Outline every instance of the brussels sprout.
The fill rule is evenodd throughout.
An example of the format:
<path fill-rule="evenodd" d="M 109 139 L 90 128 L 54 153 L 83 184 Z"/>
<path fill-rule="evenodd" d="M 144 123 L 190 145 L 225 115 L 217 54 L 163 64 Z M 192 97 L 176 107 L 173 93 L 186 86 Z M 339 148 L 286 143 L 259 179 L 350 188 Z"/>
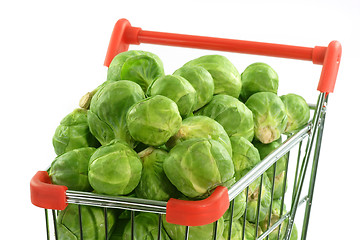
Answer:
<path fill-rule="evenodd" d="M 90 132 L 88 123 L 87 118 L 87 110 L 83 109 L 76 109 L 62 119 L 59 126 L 57 127 L 54 135 L 52 141 L 54 148 L 56 154 L 59 155 L 74 149 L 85 147 L 98 147 L 100 144 L 96 139 Z"/>
<path fill-rule="evenodd" d="M 113 232 L 112 233 L 110 237 L 110 240 L 123 240 L 124 228 L 125 230 L 126 225 L 129 221 L 129 219 L 122 219 L 118 218 L 116 221 Z"/>
<path fill-rule="evenodd" d="M 69 204 L 64 210 L 60 212 L 57 218 L 57 231 L 59 239 L 76 240 L 80 239 L 80 232 L 82 229 L 83 239 L 92 240 L 106 240 L 105 225 L 105 216 L 103 208 L 86 206 L 81 206 L 82 227 L 80 231 L 79 216 L 79 210 L 78 205 L 73 204 Z M 108 232 L 110 235 L 113 230 L 115 224 L 117 212 L 113 209 L 107 209 L 107 220 Z"/>
<path fill-rule="evenodd" d="M 80 98 L 79 105 L 82 109 L 87 110 L 90 108 L 90 104 L 93 97 L 96 93 L 96 92 L 107 84 L 111 82 L 108 81 L 105 81 L 100 85 L 90 92 L 88 92 Z"/>
<path fill-rule="evenodd" d="M 258 203 L 258 199 L 260 191 L 259 192 L 260 188 L 261 179 L 259 176 L 259 178 L 249 185 L 248 196 L 248 200 L 246 218 L 249 222 L 256 223 L 257 219 Z M 259 221 L 263 221 L 268 213 L 269 212 L 269 208 L 271 201 L 271 184 L 269 179 L 266 174 L 263 174 L 263 181 L 262 181 L 260 206 L 259 217 Z"/>
<path fill-rule="evenodd" d="M 97 91 L 91 101 L 90 108 L 88 112 L 88 121 L 91 133 L 97 138 L 102 145 L 105 145 L 109 143 L 114 139 L 119 139 L 124 141 L 133 147 L 134 142 L 129 133 L 129 131 L 126 125 L 126 115 L 129 109 L 132 105 L 145 98 L 144 92 L 142 90 L 139 85 L 133 82 L 125 80 L 106 84 Z"/>
<path fill-rule="evenodd" d="M 131 238 L 132 226 L 131 221 L 128 221 L 128 222 L 125 227 L 123 235 L 123 240 L 132 240 L 130 239 L 145 240 L 158 239 L 159 230 L 158 228 L 159 222 L 159 218 L 157 214 L 149 213 L 142 212 L 135 216 L 134 221 L 134 238 Z M 161 229 L 161 237 L 160 239 L 166 240 L 170 240 L 170 239 L 166 232 L 162 227 Z"/>
<path fill-rule="evenodd" d="M 240 94 L 241 88 L 242 86 L 241 77 L 238 71 L 234 65 L 225 56 L 219 55 L 207 55 L 197 58 L 186 63 L 184 66 L 200 66 L 206 69 L 211 75 L 214 81 L 214 94 L 224 94 L 232 96 L 238 98 Z"/>
<path fill-rule="evenodd" d="M 276 165 L 275 180 L 273 194 L 273 198 L 276 199 L 280 198 L 283 194 L 283 187 L 287 161 L 288 157 L 288 155 L 284 155 L 277 161 Z M 262 144 L 261 142 L 255 141 L 254 140 L 254 145 L 258 150 L 260 154 L 261 160 L 262 160 L 269 154 L 274 150 L 281 145 L 281 138 L 279 138 L 279 139 L 271 143 L 267 144 Z M 274 173 L 274 166 L 271 166 L 266 172 L 267 176 L 268 176 L 271 183 L 272 185 Z M 285 190 L 286 192 L 286 187 Z"/>
<path fill-rule="evenodd" d="M 123 65 L 126 61 L 128 59 L 132 57 L 142 55 L 144 52 L 145 51 L 131 50 L 129 51 L 122 52 L 116 55 L 111 62 L 108 68 L 107 77 L 107 81 L 111 82 L 113 81 L 117 81 L 121 80 L 121 70 Z"/>
<path fill-rule="evenodd" d="M 231 237 L 230 239 L 242 239 L 242 226 L 239 220 L 237 219 L 238 220 L 233 220 L 231 224 Z M 223 238 L 225 240 L 229 240 L 230 221 L 225 220 L 227 221 L 224 221 L 224 225 Z M 243 239 L 246 240 L 247 240 L 247 238 Z"/>
<path fill-rule="evenodd" d="M 90 158 L 96 149 L 91 147 L 81 148 L 72 150 L 56 157 L 54 161 L 52 162 L 50 170 L 49 175 L 53 184 L 59 185 L 63 185 L 67 186 L 69 190 L 88 191 L 93 190 L 89 183 L 88 178 L 88 165 Z"/>
<path fill-rule="evenodd" d="M 184 78 L 193 86 L 196 91 L 196 103 L 194 109 L 195 110 L 197 110 L 207 104 L 212 99 L 214 92 L 214 81 L 211 75 L 205 68 L 198 66 L 183 66 L 175 71 L 173 75 L 176 75 L 180 76 Z"/>
<path fill-rule="evenodd" d="M 215 223 L 216 222 L 200 226 L 193 226 L 189 227 L 189 231 L 188 240 L 213 240 L 214 238 L 214 228 Z M 184 240 L 185 238 L 185 226 L 174 224 L 168 223 L 165 218 L 164 216 L 163 219 L 163 225 L 166 231 L 172 240 Z M 218 220 L 216 240 L 217 239 L 221 239 L 224 229 L 224 221 L 222 217 Z"/>
<path fill-rule="evenodd" d="M 161 95 L 169 98 L 175 102 L 182 117 L 188 116 L 194 109 L 196 102 L 196 92 L 193 86 L 184 78 L 180 76 L 174 75 L 166 75 L 159 78 L 152 82 L 147 91 L 147 95 L 151 97 L 152 96 Z"/>
<path fill-rule="evenodd" d="M 139 84 L 142 88 L 145 93 L 148 86 L 154 79 L 164 75 L 163 63 L 158 56 L 152 53 L 144 51 L 136 50 L 131 50 L 129 51 L 123 52 L 114 57 L 108 69 L 107 81 L 104 82 L 92 91 L 85 94 L 80 100 L 79 105 L 81 108 L 88 109 L 90 105 L 91 100 L 97 91 L 109 83 L 121 80 L 127 80 L 132 81 Z"/>
<path fill-rule="evenodd" d="M 110 81 L 129 80 L 138 83 L 142 88 L 144 92 L 153 80 L 164 75 L 164 71 L 163 64 L 160 58 L 156 55 L 152 53 L 138 50 L 133 50 L 131 51 L 123 52 L 114 57 L 114 58 L 109 66 L 108 71 L 107 81 L 112 82 Z"/>
<path fill-rule="evenodd" d="M 251 240 L 255 240 L 255 232 L 256 228 L 255 225 L 245 220 L 245 229 L 244 238 L 242 238 L 243 232 L 243 221 L 241 218 L 240 220 L 236 220 L 232 222 L 231 237 L 231 239 L 236 239 Z M 224 221 L 224 228 L 223 239 L 226 240 L 228 239 L 229 235 L 230 222 L 228 221 Z M 260 227 L 258 227 L 258 232 L 257 236 L 259 236 L 263 233 Z"/>
<path fill-rule="evenodd" d="M 268 92 L 259 92 L 250 96 L 250 97 L 245 104 L 253 113 L 255 128 L 255 139 L 257 139 L 261 142 L 265 144 L 270 143 L 280 138 L 281 134 L 284 132 L 287 122 L 287 117 L 285 107 L 283 103 L 279 97 L 274 93 Z"/>
<path fill-rule="evenodd" d="M 240 97 L 241 100 L 245 102 L 252 94 L 259 92 L 271 92 L 277 94 L 278 86 L 278 76 L 276 72 L 268 65 L 264 63 L 253 63 L 246 68 L 241 74 L 242 86 Z"/>
<path fill-rule="evenodd" d="M 288 94 L 280 97 L 285 106 L 285 108 L 287 115 L 288 120 L 287 125 L 285 129 L 285 133 L 290 133 L 294 132 L 299 129 L 309 121 L 310 117 L 310 110 L 308 105 L 304 98 L 298 95 L 294 94 Z"/>
<path fill-rule="evenodd" d="M 128 194 L 135 189 L 139 182 L 141 177 L 142 166 L 141 161 L 136 152 L 127 145 L 118 140 L 114 140 L 114 141 L 97 149 L 91 157 L 89 164 L 88 177 L 90 184 L 96 192 L 111 195 L 124 195 Z"/>
<path fill-rule="evenodd" d="M 232 219 L 235 220 L 239 219 L 244 214 L 246 206 L 246 192 L 244 191 L 239 194 L 239 195 L 235 197 L 234 201 L 233 214 Z M 228 210 L 224 213 L 223 217 L 225 221 L 229 221 L 231 218 L 231 205 Z"/>
<path fill-rule="evenodd" d="M 260 156 L 258 151 L 251 142 L 250 142 L 245 138 L 240 136 L 234 135 L 230 137 L 230 138 L 233 154 L 232 158 L 233 160 L 235 171 L 235 180 L 237 181 L 242 177 L 257 164 L 261 161 Z"/>
<path fill-rule="evenodd" d="M 217 121 L 222 125 L 229 136 L 236 134 L 244 137 L 250 141 L 252 141 L 254 134 L 254 125 L 253 114 L 248 107 L 237 99 L 231 96 L 227 95 L 216 95 L 207 105 L 195 112 L 195 115 L 202 115 L 207 116 Z"/>
<path fill-rule="evenodd" d="M 165 144 L 171 136 L 175 134 L 180 128 L 182 119 L 178 110 L 178 108 L 175 102 L 164 96 L 158 95 L 153 97 L 148 98 L 133 105 L 129 110 L 126 117 L 126 123 L 132 137 L 136 140 L 151 146 L 159 146 Z"/>
<path fill-rule="evenodd" d="M 259 224 L 261 228 L 264 232 L 268 230 L 268 228 L 275 224 L 281 217 L 282 215 L 286 214 L 286 207 L 284 203 L 283 206 L 283 211 L 281 216 L 281 201 L 280 199 L 278 200 L 273 200 L 270 225 L 269 227 L 269 215 L 267 215 L 265 219 Z M 269 240 L 278 240 L 276 239 L 283 240 L 285 237 L 286 230 L 288 223 L 288 219 L 285 219 L 281 226 L 280 234 L 280 238 L 278 238 L 279 227 L 275 228 L 268 236 L 269 236 Z M 294 223 L 293 228 L 290 236 L 290 240 L 297 240 L 297 235 L 298 235 L 296 226 Z"/>
<path fill-rule="evenodd" d="M 136 196 L 140 198 L 152 199 L 154 200 L 167 201 L 171 197 L 176 197 L 178 194 L 178 192 L 174 185 L 169 181 L 163 169 L 163 163 L 164 159 L 168 156 L 167 152 L 161 149 L 156 149 L 153 147 L 149 147 L 144 150 L 138 154 L 142 161 L 143 167 L 142 172 L 141 179 L 138 185 L 135 190 Z"/>
<path fill-rule="evenodd" d="M 207 138 L 219 141 L 228 151 L 231 157 L 232 155 L 232 150 L 230 140 L 226 132 L 221 124 L 210 118 L 206 116 L 193 116 L 187 118 L 183 120 L 180 128 L 178 132 L 173 136 L 169 140 L 165 145 L 170 149 L 178 143 L 188 139 L 197 138 Z"/>
<path fill-rule="evenodd" d="M 172 183 L 181 192 L 186 196 L 192 198 L 201 198 L 208 195 L 216 186 L 221 185 L 228 187 L 234 183 L 234 168 L 231 157 L 228 152 L 222 144 L 215 140 L 202 138 L 196 138 L 183 141 L 170 150 L 169 155 L 164 161 L 164 170 L 167 176 Z"/>

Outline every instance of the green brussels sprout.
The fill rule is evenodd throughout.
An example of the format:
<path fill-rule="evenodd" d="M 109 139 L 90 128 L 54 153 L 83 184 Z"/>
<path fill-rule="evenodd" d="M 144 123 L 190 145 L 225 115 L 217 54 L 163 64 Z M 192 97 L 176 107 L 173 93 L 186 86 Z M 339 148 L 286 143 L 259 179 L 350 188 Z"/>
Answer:
<path fill-rule="evenodd" d="M 309 121 L 310 117 L 310 109 L 307 103 L 304 98 L 298 95 L 294 94 L 288 94 L 280 97 L 285 106 L 285 109 L 287 114 L 288 122 L 287 120 L 287 125 L 285 129 L 285 133 L 292 133 L 298 130 L 302 127 Z"/>
<path fill-rule="evenodd" d="M 87 110 L 83 109 L 76 109 L 61 120 L 60 125 L 56 129 L 52 141 L 56 155 L 60 155 L 71 150 L 84 147 L 98 147 L 100 144 L 94 136 L 90 132 L 88 123 L 87 118 Z"/>
<path fill-rule="evenodd" d="M 81 207 L 82 227 L 80 231 L 79 214 L 79 210 L 78 205 L 73 204 L 69 204 L 64 210 L 60 212 L 57 218 L 57 229 L 58 239 L 76 240 L 80 239 L 80 232 L 82 229 L 83 239 L 90 240 L 106 240 L 105 225 L 105 214 L 103 208 L 82 205 Z M 112 232 L 116 221 L 117 211 L 113 209 L 107 209 L 107 222 L 109 236 Z"/>
<path fill-rule="evenodd" d="M 135 82 L 140 85 L 144 92 L 145 92 L 153 80 L 164 75 L 164 71 L 163 64 L 160 58 L 156 55 L 152 53 L 138 50 L 130 50 L 132 51 L 123 52 L 114 57 L 114 58 L 110 64 L 108 70 L 107 81 L 111 82 L 114 81 L 125 80 L 129 80 Z"/>
<path fill-rule="evenodd" d="M 144 150 L 138 154 L 142 161 L 143 167 L 142 172 L 141 179 L 138 185 L 135 190 L 136 196 L 140 198 L 150 199 L 162 201 L 167 201 L 171 197 L 176 197 L 178 194 L 178 192 L 174 185 L 169 181 L 163 169 L 163 162 L 166 157 L 167 159 L 168 153 L 161 149 L 157 149 L 153 147 L 149 147 Z"/>
<path fill-rule="evenodd" d="M 205 68 L 198 66 L 183 66 L 175 71 L 172 75 L 177 75 L 182 77 L 186 79 L 194 88 L 196 91 L 196 103 L 194 109 L 195 110 L 197 110 L 207 104 L 212 99 L 214 92 L 214 81 L 211 75 Z"/>
<path fill-rule="evenodd" d="M 244 103 L 240 102 L 238 99 L 228 95 L 215 95 L 211 101 L 207 105 L 195 112 L 195 115 L 202 115 L 207 116 L 217 121 L 222 125 L 229 136 L 236 134 L 244 137 L 250 141 L 252 141 L 254 134 L 254 125 L 253 114 Z"/>
<path fill-rule="evenodd" d="M 242 217 L 245 211 L 246 207 L 246 192 L 244 191 L 234 198 L 233 216 L 232 217 L 233 220 L 237 220 L 241 217 Z M 231 218 L 231 205 L 228 210 L 224 213 L 223 217 L 225 221 L 229 221 Z"/>
<path fill-rule="evenodd" d="M 80 98 L 79 105 L 81 109 L 88 110 L 90 108 L 90 104 L 93 97 L 96 93 L 96 92 L 107 84 L 111 82 L 108 81 L 105 81 L 100 85 L 90 92 L 88 92 Z"/>
<path fill-rule="evenodd" d="M 166 75 L 159 78 L 152 82 L 147 91 L 147 95 L 151 97 L 152 96 L 161 95 L 169 98 L 175 102 L 182 117 L 186 117 L 193 112 L 196 102 L 196 92 L 193 86 L 184 78 L 180 76 L 174 75 Z"/>
<path fill-rule="evenodd" d="M 126 125 L 126 115 L 130 107 L 134 104 L 145 98 L 144 92 L 142 90 L 139 85 L 133 82 L 125 80 L 106 84 L 98 90 L 92 99 L 88 113 L 88 121 L 91 133 L 97 138 L 102 145 L 105 145 L 109 143 L 114 139 L 119 139 L 124 141 L 133 147 L 134 142 L 129 133 L 129 131 Z"/>
<path fill-rule="evenodd" d="M 129 51 L 122 52 L 116 55 L 111 62 L 108 68 L 107 76 L 107 80 L 108 82 L 117 81 L 121 80 L 121 72 L 123 64 L 127 61 L 126 60 L 132 57 L 142 55 L 143 52 L 144 54 L 144 51 L 133 50 L 129 50 Z"/>
<path fill-rule="evenodd" d="M 240 220 L 236 220 L 232 222 L 231 237 L 231 239 L 244 239 L 242 238 L 243 232 L 243 221 L 241 218 Z M 245 227 L 244 240 L 255 240 L 255 232 L 256 228 L 255 225 L 245 220 Z M 225 220 L 224 224 L 224 228 L 223 239 L 226 240 L 228 239 L 229 235 L 230 222 Z M 262 231 L 260 227 L 258 227 L 258 236 L 262 235 Z"/>
<path fill-rule="evenodd" d="M 269 225 L 269 213 L 263 221 L 259 224 L 263 232 L 267 231 L 269 227 L 270 227 L 274 224 L 281 218 L 281 200 L 279 199 L 280 200 L 275 200 L 273 201 L 271 215 L 270 226 Z M 285 219 L 281 226 L 280 234 L 280 238 L 278 238 L 279 227 L 275 228 L 268 236 L 269 236 L 269 240 L 277 240 L 277 239 L 281 240 L 285 239 L 286 228 L 287 228 L 288 223 L 288 219 Z M 290 240 L 297 240 L 298 238 L 297 234 L 298 235 L 296 226 L 294 223 L 293 228 L 290 236 Z M 283 210 L 282 214 L 284 215 L 286 212 L 286 207 L 284 203 L 283 206 Z"/>
<path fill-rule="evenodd" d="M 83 147 L 85 148 L 74 149 L 56 157 L 52 163 L 50 168 L 49 175 L 53 184 L 67 186 L 69 190 L 88 191 L 93 190 L 89 183 L 88 178 L 88 164 L 90 159 L 92 155 L 96 149 L 91 147 Z"/>
<path fill-rule="evenodd" d="M 242 239 L 242 226 L 238 218 L 237 220 L 233 220 L 231 224 L 232 224 L 231 229 L 231 237 L 230 239 Z M 224 222 L 224 228 L 223 235 L 222 235 L 224 240 L 228 240 L 229 238 L 230 223 L 231 222 L 227 220 L 225 221 Z M 243 239 L 246 240 L 247 240 L 247 238 Z"/>
<path fill-rule="evenodd" d="M 208 224 L 199 226 L 193 226 L 189 227 L 189 231 L 188 240 L 213 240 L 214 238 L 214 228 L 215 223 L 216 222 Z M 181 225 L 173 224 L 167 222 L 165 217 L 163 217 L 163 224 L 164 228 L 172 240 L 184 240 L 185 238 L 185 229 L 186 227 Z M 217 239 L 221 239 L 224 229 L 224 221 L 222 217 L 218 220 L 216 240 Z"/>
<path fill-rule="evenodd" d="M 232 96 L 238 98 L 240 94 L 241 88 L 242 86 L 241 77 L 238 71 L 234 65 L 225 56 L 219 55 L 206 55 L 201 57 L 197 58 L 186 63 L 184 66 L 199 66 L 205 68 L 211 75 L 213 79 L 214 83 L 214 94 L 224 94 Z"/>
<path fill-rule="evenodd" d="M 117 219 L 115 224 L 114 229 L 109 239 L 112 240 L 123 240 L 123 236 L 125 227 L 129 220 L 130 219 Z"/>
<path fill-rule="evenodd" d="M 234 183 L 234 168 L 231 157 L 228 152 L 222 144 L 215 140 L 203 138 L 194 138 L 182 142 L 176 145 L 170 150 L 168 158 L 165 159 L 163 164 L 165 173 L 175 187 L 186 196 L 192 198 L 202 198 L 208 196 L 211 191 L 216 187 L 220 185 L 228 187 Z"/>
<path fill-rule="evenodd" d="M 122 240 L 129 240 L 133 239 L 144 240 L 158 239 L 159 230 L 158 227 L 159 223 L 159 219 L 158 214 L 148 213 L 142 212 L 135 216 L 134 221 L 134 238 L 131 238 L 132 226 L 131 221 L 128 221 L 128 222 L 125 227 Z M 161 238 L 159 239 L 166 240 L 171 240 L 168 235 L 164 229 L 165 228 L 161 228 Z"/>
<path fill-rule="evenodd" d="M 118 140 L 115 140 L 110 143 L 97 149 L 91 157 L 89 163 L 88 177 L 90 184 L 96 192 L 111 195 L 126 195 L 133 191 L 140 181 L 142 169 L 141 161 L 136 152 L 126 144 Z"/>
<path fill-rule="evenodd" d="M 279 82 L 277 73 L 267 64 L 258 62 L 259 63 L 254 63 L 248 66 L 241 74 L 242 86 L 240 97 L 241 100 L 245 102 L 252 94 L 259 92 L 271 92 L 277 94 L 278 86 L 278 82 Z"/>
<path fill-rule="evenodd" d="M 254 145 L 245 138 L 237 135 L 234 135 L 230 137 L 230 139 L 233 153 L 232 156 L 233 161 L 235 170 L 235 180 L 237 181 L 241 179 L 244 175 L 254 167 L 261 161 L 258 149 L 255 148 Z"/>
<path fill-rule="evenodd" d="M 248 200 L 246 218 L 249 222 L 254 223 L 256 223 L 257 219 L 257 211 L 258 199 L 260 191 L 259 192 L 260 188 L 261 179 L 259 176 L 259 178 L 249 185 L 248 196 Z M 260 210 L 259 213 L 259 221 L 263 221 L 268 213 L 269 212 L 269 208 L 271 201 L 271 184 L 269 179 L 266 174 L 263 174 L 263 180 L 261 190 Z"/>
<path fill-rule="evenodd" d="M 126 124 L 131 135 L 135 140 L 151 146 L 159 146 L 165 144 L 169 139 L 173 135 L 178 131 L 181 125 L 182 119 L 178 110 L 178 108 L 175 102 L 164 96 L 159 95 L 148 98 L 133 105 L 129 110 L 126 117 Z"/>
<path fill-rule="evenodd" d="M 79 104 L 80 108 L 89 109 L 90 104 L 93 97 L 98 90 L 103 87 L 109 83 L 121 80 L 127 80 L 132 81 L 139 84 L 143 90 L 145 92 L 152 81 L 159 77 L 164 75 L 163 63 L 158 56 L 152 53 L 138 50 L 132 50 L 123 52 L 114 57 L 108 69 L 107 80 L 100 85 L 92 91 L 87 93 L 80 99 Z"/>
<path fill-rule="evenodd" d="M 221 124 L 210 118 L 206 116 L 193 116 L 187 118 L 183 120 L 180 128 L 178 132 L 173 136 L 169 140 L 166 144 L 167 148 L 170 149 L 178 143 L 189 139 L 196 138 L 207 138 L 219 141 L 228 151 L 231 157 L 232 155 L 232 150 L 230 140 L 226 132 Z"/>
<path fill-rule="evenodd" d="M 273 194 L 273 198 L 275 199 L 279 199 L 283 194 L 283 190 L 286 167 L 288 156 L 287 154 L 286 154 L 279 159 L 276 164 L 275 180 Z M 279 138 L 279 139 L 271 143 L 267 144 L 262 144 L 261 142 L 255 141 L 254 140 L 254 145 L 258 150 L 259 151 L 261 160 L 262 160 L 269 154 L 281 145 L 281 138 Z M 271 183 L 272 185 L 274 173 L 274 166 L 271 166 L 266 172 L 267 176 L 268 176 Z M 286 187 L 285 190 L 286 192 Z"/>
<path fill-rule="evenodd" d="M 287 123 L 287 119 L 286 110 L 284 105 L 280 98 L 275 93 L 267 92 L 259 92 L 250 96 L 250 98 L 246 101 L 245 105 L 253 112 L 254 121 L 255 139 L 256 139 L 265 144 L 270 143 L 280 138 L 285 129 Z"/>

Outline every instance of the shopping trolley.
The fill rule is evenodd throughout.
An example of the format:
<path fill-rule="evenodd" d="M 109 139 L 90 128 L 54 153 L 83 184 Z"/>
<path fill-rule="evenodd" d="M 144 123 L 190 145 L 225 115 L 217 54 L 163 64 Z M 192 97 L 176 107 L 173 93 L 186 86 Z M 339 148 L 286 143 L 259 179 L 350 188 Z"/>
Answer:
<path fill-rule="evenodd" d="M 54 238 L 58 240 L 56 219 L 60 210 L 64 210 L 68 204 L 76 204 L 78 208 L 80 231 L 80 238 L 83 239 L 81 206 L 95 206 L 103 208 L 105 221 L 104 228 L 106 239 L 110 237 L 107 221 L 107 209 L 121 209 L 129 211 L 132 227 L 132 234 L 136 228 L 134 220 L 135 212 L 146 212 L 159 214 L 158 239 L 161 239 L 162 218 L 171 223 L 186 226 L 184 235 L 187 240 L 192 226 L 197 226 L 214 223 L 213 233 L 214 239 L 218 239 L 217 226 L 218 221 L 229 208 L 231 213 L 228 239 L 231 239 L 232 223 L 232 216 L 234 209 L 234 200 L 237 195 L 244 191 L 248 192 L 250 184 L 260 178 L 257 211 L 257 218 L 254 239 L 267 239 L 271 232 L 277 231 L 278 240 L 283 230 L 283 239 L 289 239 L 294 225 L 294 220 L 300 205 L 305 204 L 304 216 L 302 222 L 301 239 L 306 239 L 314 190 L 329 93 L 333 92 L 338 71 L 341 55 L 341 46 L 339 42 L 335 41 L 330 42 L 328 46 L 305 47 L 230 39 L 159 32 L 142 30 L 141 28 L 131 26 L 127 19 L 120 19 L 115 25 L 110 41 L 105 60 L 104 65 L 108 66 L 114 57 L 119 53 L 128 50 L 130 44 L 138 45 L 142 43 L 240 53 L 310 61 L 314 64 L 323 65 L 317 89 L 319 93 L 317 102 L 309 105 L 312 112 L 312 117 L 309 123 L 295 134 L 288 135 L 286 140 L 230 188 L 218 186 L 208 198 L 196 201 L 173 199 L 162 201 L 116 196 L 108 196 L 95 193 L 69 190 L 64 186 L 52 184 L 47 171 L 38 171 L 30 181 L 31 200 L 34 205 L 45 209 L 46 230 L 48 239 Z M 287 160 L 281 200 L 280 217 L 276 222 L 271 223 L 274 184 L 272 184 L 271 199 L 267 229 L 262 232 L 258 231 L 261 196 L 261 190 L 264 174 L 270 167 L 274 168 L 274 176 L 277 162 L 283 155 L 288 155 Z M 289 162 L 293 159 L 288 156 L 294 151 L 294 169 L 289 169 Z M 283 207 L 286 198 L 291 202 L 289 210 L 285 211 Z M 293 174 L 293 184 L 287 184 L 289 174 Z M 291 189 L 287 189 L 288 194 L 284 194 L 286 185 L 291 185 Z M 243 221 L 242 239 L 244 237 L 245 221 Z M 246 209 L 242 218 L 246 220 Z M 246 193 L 246 205 L 249 200 Z M 306 176 L 309 180 L 305 181 Z"/>

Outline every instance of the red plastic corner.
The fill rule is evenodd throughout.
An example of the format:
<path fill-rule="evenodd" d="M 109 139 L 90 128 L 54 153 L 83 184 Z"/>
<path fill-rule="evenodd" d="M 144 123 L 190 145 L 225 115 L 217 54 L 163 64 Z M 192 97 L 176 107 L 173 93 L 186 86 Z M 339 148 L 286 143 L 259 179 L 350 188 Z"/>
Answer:
<path fill-rule="evenodd" d="M 69 189 L 65 186 L 59 185 L 53 185 L 47 172 L 45 171 L 38 171 L 33 177 L 30 182 L 30 187 L 31 201 L 33 205 L 43 208 L 49 209 L 60 210 L 64 210 L 68 204 L 67 205 L 66 198 L 66 190 Z"/>
<path fill-rule="evenodd" d="M 219 186 L 215 190 L 208 198 L 202 200 L 196 201 L 191 201 L 175 199 L 172 198 L 168 201 L 166 209 L 166 221 L 170 223 L 181 225 L 190 226 L 198 226 L 212 223 L 222 217 L 223 215 L 229 207 L 229 199 L 227 187 Z"/>
<path fill-rule="evenodd" d="M 323 67 L 317 89 L 321 92 L 328 93 L 335 91 L 334 90 L 336 80 L 340 63 L 341 58 L 342 50 L 341 44 L 337 41 L 333 41 L 328 45 L 324 58 Z"/>
<path fill-rule="evenodd" d="M 104 63 L 104 65 L 108 67 L 115 56 L 120 53 L 128 50 L 129 46 L 129 44 L 140 44 L 137 38 L 138 34 L 141 29 L 141 28 L 132 27 L 130 23 L 127 19 L 119 19 L 116 23 L 113 30 L 110 40 L 107 52 Z"/>

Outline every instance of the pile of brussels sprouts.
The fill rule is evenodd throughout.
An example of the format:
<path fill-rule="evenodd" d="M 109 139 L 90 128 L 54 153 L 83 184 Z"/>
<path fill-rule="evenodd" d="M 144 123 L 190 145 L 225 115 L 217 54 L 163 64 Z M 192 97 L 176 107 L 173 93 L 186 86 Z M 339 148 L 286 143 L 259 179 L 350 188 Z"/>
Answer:
<path fill-rule="evenodd" d="M 226 57 L 219 55 L 205 55 L 186 63 L 172 74 L 165 75 L 163 64 L 158 56 L 149 52 L 134 50 L 118 54 L 110 64 L 106 81 L 80 99 L 80 107 L 69 114 L 61 121 L 54 134 L 53 145 L 57 155 L 48 172 L 53 184 L 64 185 L 71 190 L 85 191 L 114 196 L 125 196 L 164 201 L 174 198 L 190 200 L 206 199 L 218 185 L 230 187 L 263 159 L 267 155 L 281 144 L 281 135 L 294 133 L 309 121 L 310 113 L 307 103 L 301 96 L 294 94 L 278 96 L 278 74 L 266 63 L 252 63 L 240 74 L 236 68 Z M 280 216 L 280 200 L 283 194 L 286 160 L 286 155 L 278 161 L 275 174 L 273 167 L 269 168 L 263 178 L 259 216 L 259 234 L 267 229 L 273 182 L 274 181 L 272 221 Z M 244 191 L 235 198 L 231 235 L 233 239 L 240 239 L 245 221 L 245 240 L 254 239 L 260 178 L 249 186 L 248 197 Z M 82 206 L 82 232 L 85 239 L 104 239 L 104 210 L 96 207 Z M 69 204 L 67 208 L 59 213 L 57 220 L 59 239 L 80 239 L 80 230 L 76 205 Z M 109 239 L 131 239 L 130 212 L 108 209 L 107 224 L 110 230 Z M 158 215 L 149 213 L 135 213 L 135 239 L 156 239 L 158 232 Z M 184 239 L 185 227 L 169 223 L 162 217 L 162 239 Z M 189 239 L 212 239 L 214 223 L 190 228 Z M 218 221 L 218 239 L 228 239 L 230 214 L 229 210 Z M 273 231 L 269 239 L 277 239 L 277 231 Z M 242 219 L 246 206 L 248 198 L 246 219 Z M 292 239 L 298 238 L 295 228 Z"/>

